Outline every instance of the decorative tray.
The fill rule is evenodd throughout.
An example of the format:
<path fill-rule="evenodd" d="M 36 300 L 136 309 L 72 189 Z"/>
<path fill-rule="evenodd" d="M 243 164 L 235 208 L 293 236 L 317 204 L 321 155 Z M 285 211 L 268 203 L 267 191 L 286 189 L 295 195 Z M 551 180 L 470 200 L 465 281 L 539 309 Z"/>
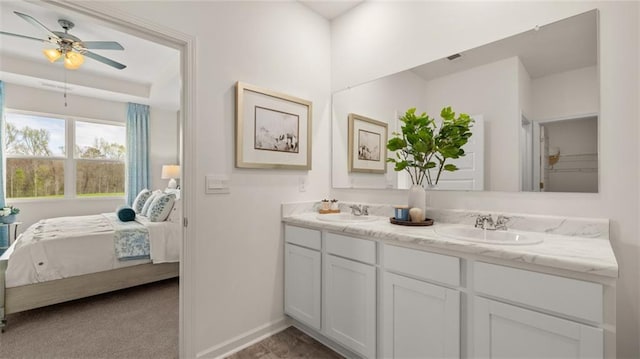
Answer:
<path fill-rule="evenodd" d="M 341 212 L 340 209 L 333 210 L 331 209 L 326 210 L 322 209 L 319 209 L 319 213 L 322 214 L 328 214 L 339 213 Z"/>
<path fill-rule="evenodd" d="M 390 221 L 392 224 L 408 226 L 430 226 L 434 224 L 434 220 L 427 218 L 425 218 L 425 220 L 421 222 L 415 222 L 403 220 L 395 219 L 397 218 L 391 216 Z"/>

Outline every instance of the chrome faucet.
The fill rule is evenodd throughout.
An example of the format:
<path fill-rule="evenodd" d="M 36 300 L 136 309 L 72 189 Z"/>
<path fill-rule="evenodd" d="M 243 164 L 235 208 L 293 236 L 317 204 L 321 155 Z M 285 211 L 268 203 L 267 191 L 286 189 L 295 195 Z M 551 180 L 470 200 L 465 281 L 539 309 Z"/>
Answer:
<path fill-rule="evenodd" d="M 475 227 L 480 228 L 486 230 L 507 230 L 507 224 L 510 218 L 502 215 L 498 215 L 496 222 L 494 223 L 492 216 L 489 214 L 485 215 L 478 215 L 476 218 Z"/>
<path fill-rule="evenodd" d="M 507 217 L 502 215 L 498 215 L 495 225 L 495 229 L 498 230 L 507 230 L 507 224 L 510 219 L 510 217 Z"/>
<path fill-rule="evenodd" d="M 492 216 L 490 214 L 486 215 L 481 215 L 481 214 L 476 217 L 475 228 L 478 228 L 490 230 L 491 229 L 495 229 L 495 228 Z"/>
<path fill-rule="evenodd" d="M 350 207 L 352 211 L 351 212 L 352 215 L 357 216 L 367 216 L 368 214 L 368 206 L 366 205 L 351 205 Z"/>

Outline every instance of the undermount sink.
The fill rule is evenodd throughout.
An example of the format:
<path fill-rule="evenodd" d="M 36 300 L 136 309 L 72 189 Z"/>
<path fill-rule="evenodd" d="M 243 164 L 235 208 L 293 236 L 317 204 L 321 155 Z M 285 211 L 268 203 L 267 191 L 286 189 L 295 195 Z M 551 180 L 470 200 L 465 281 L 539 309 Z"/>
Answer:
<path fill-rule="evenodd" d="M 473 227 L 451 226 L 445 226 L 441 227 L 436 227 L 435 232 L 440 235 L 460 240 L 491 244 L 512 245 L 523 245 L 536 244 L 544 241 L 540 238 L 535 238 L 531 236 L 509 231 L 493 230 L 486 230 Z"/>
<path fill-rule="evenodd" d="M 317 219 L 324 221 L 330 222 L 351 223 L 358 223 L 374 221 L 380 218 L 373 216 L 357 216 L 350 213 L 332 213 L 330 214 L 321 214 L 317 215 Z"/>

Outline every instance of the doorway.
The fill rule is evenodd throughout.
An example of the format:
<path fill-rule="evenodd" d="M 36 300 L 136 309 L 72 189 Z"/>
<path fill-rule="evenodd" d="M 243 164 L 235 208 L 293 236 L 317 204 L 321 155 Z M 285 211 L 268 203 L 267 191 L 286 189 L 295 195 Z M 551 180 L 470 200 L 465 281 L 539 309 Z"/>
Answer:
<path fill-rule="evenodd" d="M 192 207 L 194 203 L 194 185 L 191 171 L 194 155 L 192 125 L 194 121 L 196 112 L 195 105 L 195 39 L 188 35 L 176 32 L 169 28 L 148 23 L 143 23 L 137 18 L 123 13 L 113 14 L 109 8 L 99 3 L 85 2 L 76 2 L 71 4 L 63 1 L 54 0 L 43 4 L 42 6 L 65 10 L 86 15 L 103 25 L 119 31 L 170 47 L 177 49 L 180 53 L 180 72 L 182 80 L 182 85 L 180 90 L 179 133 L 179 160 L 182 167 L 182 173 L 181 182 L 182 186 L 181 195 L 183 218 L 181 254 L 180 264 L 179 305 L 179 357 L 195 357 L 192 341 L 193 335 L 192 325 L 193 321 L 192 304 L 193 292 L 192 279 L 195 266 L 191 249 L 187 244 L 193 236 L 194 221 L 187 227 L 187 219 L 193 211 Z"/>

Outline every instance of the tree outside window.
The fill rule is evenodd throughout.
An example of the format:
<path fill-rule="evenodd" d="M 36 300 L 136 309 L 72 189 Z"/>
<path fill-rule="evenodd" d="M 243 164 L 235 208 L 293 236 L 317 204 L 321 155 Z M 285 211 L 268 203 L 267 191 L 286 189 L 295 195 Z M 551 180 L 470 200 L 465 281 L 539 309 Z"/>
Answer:
<path fill-rule="evenodd" d="M 123 196 L 125 175 L 125 128 L 121 125 L 98 123 L 46 116 L 6 112 L 5 151 L 7 159 L 6 182 L 6 198 L 46 198 L 84 196 Z M 72 128 L 76 136 L 67 136 L 67 128 Z M 64 193 L 72 188 L 75 182 L 75 193 Z M 73 153 L 68 153 L 67 148 L 73 148 Z"/>

